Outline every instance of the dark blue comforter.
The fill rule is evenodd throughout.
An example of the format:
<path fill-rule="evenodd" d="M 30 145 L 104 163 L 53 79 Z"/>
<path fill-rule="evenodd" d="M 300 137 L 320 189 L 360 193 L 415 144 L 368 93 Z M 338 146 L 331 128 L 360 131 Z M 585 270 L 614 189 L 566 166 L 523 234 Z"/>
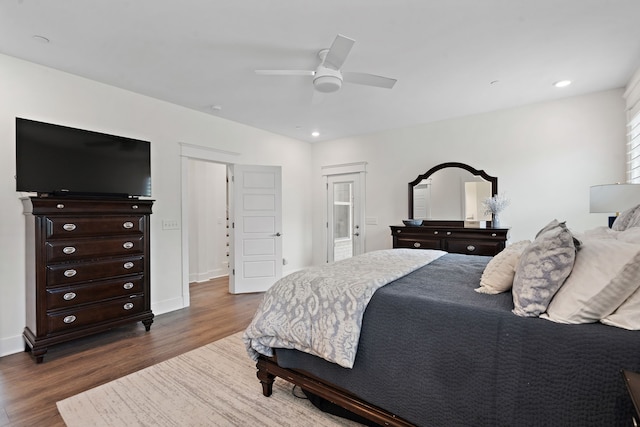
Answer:
<path fill-rule="evenodd" d="M 310 355 L 292 350 L 276 350 L 280 366 L 305 370 L 415 424 L 423 426 L 581 426 L 631 426 L 632 404 L 627 396 L 620 369 L 640 370 L 640 331 L 629 331 L 600 324 L 564 325 L 537 318 L 522 318 L 510 313 L 513 306 L 511 293 L 492 295 L 476 293 L 473 289 L 479 286 L 480 277 L 489 257 L 448 254 L 418 270 L 377 290 L 365 311 L 358 352 L 353 369 L 346 369 Z"/>

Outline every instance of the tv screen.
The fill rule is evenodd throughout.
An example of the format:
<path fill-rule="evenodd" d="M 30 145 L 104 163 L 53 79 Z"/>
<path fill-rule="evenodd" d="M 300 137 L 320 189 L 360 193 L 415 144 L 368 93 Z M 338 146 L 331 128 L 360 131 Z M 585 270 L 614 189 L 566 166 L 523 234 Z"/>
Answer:
<path fill-rule="evenodd" d="M 41 122 L 16 117 L 16 191 L 33 192 L 60 195 L 66 194 L 81 195 L 96 195 L 124 197 L 151 196 L 150 149 L 150 142 Z"/>

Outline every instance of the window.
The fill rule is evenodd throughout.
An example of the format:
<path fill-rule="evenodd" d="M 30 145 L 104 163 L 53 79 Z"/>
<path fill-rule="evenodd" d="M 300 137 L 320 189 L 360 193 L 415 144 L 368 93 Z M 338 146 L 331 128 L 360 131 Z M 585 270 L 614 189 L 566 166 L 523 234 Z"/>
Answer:
<path fill-rule="evenodd" d="M 338 183 L 334 184 L 334 238 L 337 240 L 351 239 L 351 233 L 353 216 L 352 203 L 352 183 L 348 182 L 343 183 Z"/>
<path fill-rule="evenodd" d="M 629 128 L 628 139 L 628 147 L 627 151 L 628 155 L 627 160 L 627 183 L 640 183 L 640 113 L 637 113 L 629 123 L 628 128 Z"/>
<path fill-rule="evenodd" d="M 624 95 L 626 102 L 628 123 L 627 154 L 627 183 L 636 183 L 640 184 L 640 69 L 638 69 L 627 85 Z"/>

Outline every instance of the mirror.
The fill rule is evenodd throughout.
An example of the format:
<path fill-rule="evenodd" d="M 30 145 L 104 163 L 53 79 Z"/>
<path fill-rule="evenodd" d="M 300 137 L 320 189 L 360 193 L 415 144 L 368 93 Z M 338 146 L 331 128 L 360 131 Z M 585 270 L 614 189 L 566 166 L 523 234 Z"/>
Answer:
<path fill-rule="evenodd" d="M 478 170 L 463 163 L 450 162 L 435 166 L 409 183 L 409 218 L 414 219 L 439 220 L 484 220 L 491 221 L 491 215 L 484 215 L 483 200 L 497 194 L 497 177 L 490 176 L 482 170 Z"/>

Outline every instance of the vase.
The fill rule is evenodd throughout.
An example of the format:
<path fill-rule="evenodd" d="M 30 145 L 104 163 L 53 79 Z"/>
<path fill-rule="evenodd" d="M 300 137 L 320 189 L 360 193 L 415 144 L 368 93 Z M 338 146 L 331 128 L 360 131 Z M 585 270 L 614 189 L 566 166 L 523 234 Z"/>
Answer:
<path fill-rule="evenodd" d="M 501 228 L 501 224 L 500 217 L 498 213 L 494 213 L 493 215 L 492 224 L 492 228 Z"/>

